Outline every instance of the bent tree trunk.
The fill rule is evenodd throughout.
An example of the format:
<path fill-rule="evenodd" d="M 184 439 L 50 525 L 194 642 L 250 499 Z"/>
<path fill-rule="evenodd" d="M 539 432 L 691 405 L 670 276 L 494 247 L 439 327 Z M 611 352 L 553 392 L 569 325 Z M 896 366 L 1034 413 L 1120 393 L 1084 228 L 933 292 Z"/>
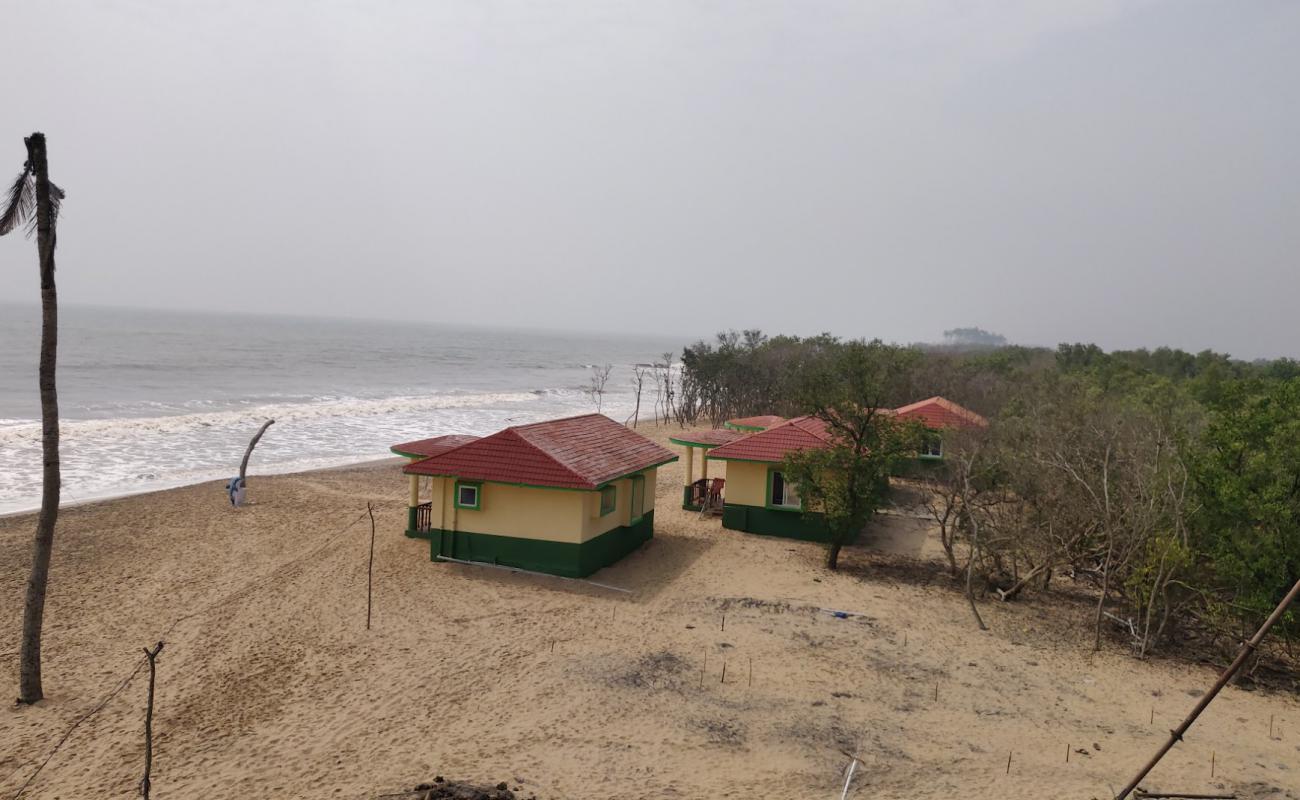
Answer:
<path fill-rule="evenodd" d="M 55 377 L 57 345 L 57 296 L 54 275 L 54 236 L 46 148 L 43 134 L 35 133 L 25 141 L 36 181 L 37 227 L 42 307 L 42 329 L 39 364 L 39 390 L 41 403 L 43 471 L 42 501 L 36 528 L 32 565 L 25 598 L 20 656 L 19 702 L 28 704 L 42 700 L 41 654 L 43 615 L 60 494 L 59 421 Z"/>
<path fill-rule="evenodd" d="M 273 424 L 274 420 L 272 419 L 265 422 L 251 440 L 242 459 L 239 472 L 239 480 L 242 486 L 245 480 L 247 467 L 252 451 L 269 426 Z"/>

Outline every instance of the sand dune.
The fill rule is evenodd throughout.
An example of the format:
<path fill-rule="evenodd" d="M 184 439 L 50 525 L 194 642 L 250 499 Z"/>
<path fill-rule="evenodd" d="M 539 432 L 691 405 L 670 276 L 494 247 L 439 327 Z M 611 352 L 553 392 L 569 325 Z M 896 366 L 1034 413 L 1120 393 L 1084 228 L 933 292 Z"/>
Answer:
<path fill-rule="evenodd" d="M 1061 620 L 1070 604 L 984 605 L 991 633 L 975 631 L 961 597 L 940 577 L 918 582 L 914 558 L 935 555 L 923 523 L 904 517 L 884 517 L 871 542 L 846 553 L 844 573 L 826 573 L 819 546 L 729 532 L 680 510 L 680 463 L 661 474 L 654 541 L 594 579 L 633 590 L 623 594 L 562 580 L 429 561 L 427 544 L 403 537 L 405 485 L 395 463 L 251 480 L 252 507 L 232 511 L 216 483 L 70 508 L 61 517 L 47 616 L 46 703 L 0 711 L 0 794 L 11 795 L 73 722 L 111 691 L 160 637 L 154 783 L 156 798 L 368 797 L 445 775 L 478 782 L 508 781 L 544 798 L 838 798 L 849 751 L 862 755 L 851 798 L 1106 798 L 1141 764 L 1215 676 L 1208 668 L 1166 662 L 1140 663 L 1115 650 L 1093 655 Z M 1146 785 L 1194 791 L 1236 789 L 1246 797 L 1300 797 L 1300 706 L 1294 697 L 1229 688 Z M 70 737 L 25 795 L 70 798 L 134 797 L 142 761 L 144 681 L 138 677 Z M 16 686 L 16 651 L 32 517 L 0 519 L 0 681 Z M 365 631 L 367 499 L 377 503 L 374 628 Z M 837 620 L 824 607 L 861 613 Z"/>

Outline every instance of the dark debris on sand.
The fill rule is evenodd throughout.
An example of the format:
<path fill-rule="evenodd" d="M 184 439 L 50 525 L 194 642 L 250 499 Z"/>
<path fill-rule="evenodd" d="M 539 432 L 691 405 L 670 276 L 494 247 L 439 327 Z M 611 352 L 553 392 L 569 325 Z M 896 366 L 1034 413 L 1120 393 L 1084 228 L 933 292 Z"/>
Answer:
<path fill-rule="evenodd" d="M 529 795 L 527 798 L 517 795 L 508 788 L 508 784 L 504 782 L 499 783 L 494 786 L 484 786 L 448 780 L 438 775 L 433 782 L 421 784 L 408 792 L 395 795 L 386 795 L 382 797 L 404 800 L 536 800 L 535 795 Z"/>

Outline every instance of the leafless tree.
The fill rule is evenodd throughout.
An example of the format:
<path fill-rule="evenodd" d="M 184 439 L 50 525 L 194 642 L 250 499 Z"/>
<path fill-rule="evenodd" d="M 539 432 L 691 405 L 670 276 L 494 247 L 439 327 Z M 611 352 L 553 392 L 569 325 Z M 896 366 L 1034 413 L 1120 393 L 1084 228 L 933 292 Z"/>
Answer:
<path fill-rule="evenodd" d="M 662 387 L 656 412 L 657 419 L 662 419 L 666 424 L 674 418 L 676 405 L 675 400 L 676 388 L 674 374 L 674 357 L 672 352 L 664 352 L 661 356 L 661 360 L 654 365 L 659 377 L 657 384 Z"/>
<path fill-rule="evenodd" d="M 606 391 L 606 386 L 612 371 L 612 364 L 608 364 L 592 366 L 592 373 L 587 393 L 596 408 L 597 412 L 601 412 L 603 404 L 603 398 Z"/>
<path fill-rule="evenodd" d="M 633 374 L 630 382 L 634 392 L 635 400 L 634 410 L 631 418 L 632 426 L 635 427 L 639 424 L 639 413 L 641 405 L 641 401 L 646 378 L 650 375 L 651 369 L 648 365 L 640 364 L 633 365 Z"/>

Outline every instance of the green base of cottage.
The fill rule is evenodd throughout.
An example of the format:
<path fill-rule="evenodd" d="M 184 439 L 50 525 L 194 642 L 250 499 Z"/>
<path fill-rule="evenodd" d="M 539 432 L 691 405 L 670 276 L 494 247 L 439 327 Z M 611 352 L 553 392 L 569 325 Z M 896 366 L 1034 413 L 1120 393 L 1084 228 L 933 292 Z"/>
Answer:
<path fill-rule="evenodd" d="M 429 539 L 431 546 L 431 558 L 436 561 L 439 556 L 498 565 L 574 578 L 584 577 L 618 561 L 653 537 L 653 510 L 633 525 L 620 527 L 580 544 L 559 542 L 459 531 L 433 529 L 427 532 L 407 531 L 407 537 Z"/>
<path fill-rule="evenodd" d="M 723 509 L 722 524 L 724 528 L 757 534 L 775 536 L 805 541 L 828 542 L 831 536 L 821 514 L 817 513 L 806 514 L 794 511 L 775 510 L 762 507 L 725 503 Z"/>

